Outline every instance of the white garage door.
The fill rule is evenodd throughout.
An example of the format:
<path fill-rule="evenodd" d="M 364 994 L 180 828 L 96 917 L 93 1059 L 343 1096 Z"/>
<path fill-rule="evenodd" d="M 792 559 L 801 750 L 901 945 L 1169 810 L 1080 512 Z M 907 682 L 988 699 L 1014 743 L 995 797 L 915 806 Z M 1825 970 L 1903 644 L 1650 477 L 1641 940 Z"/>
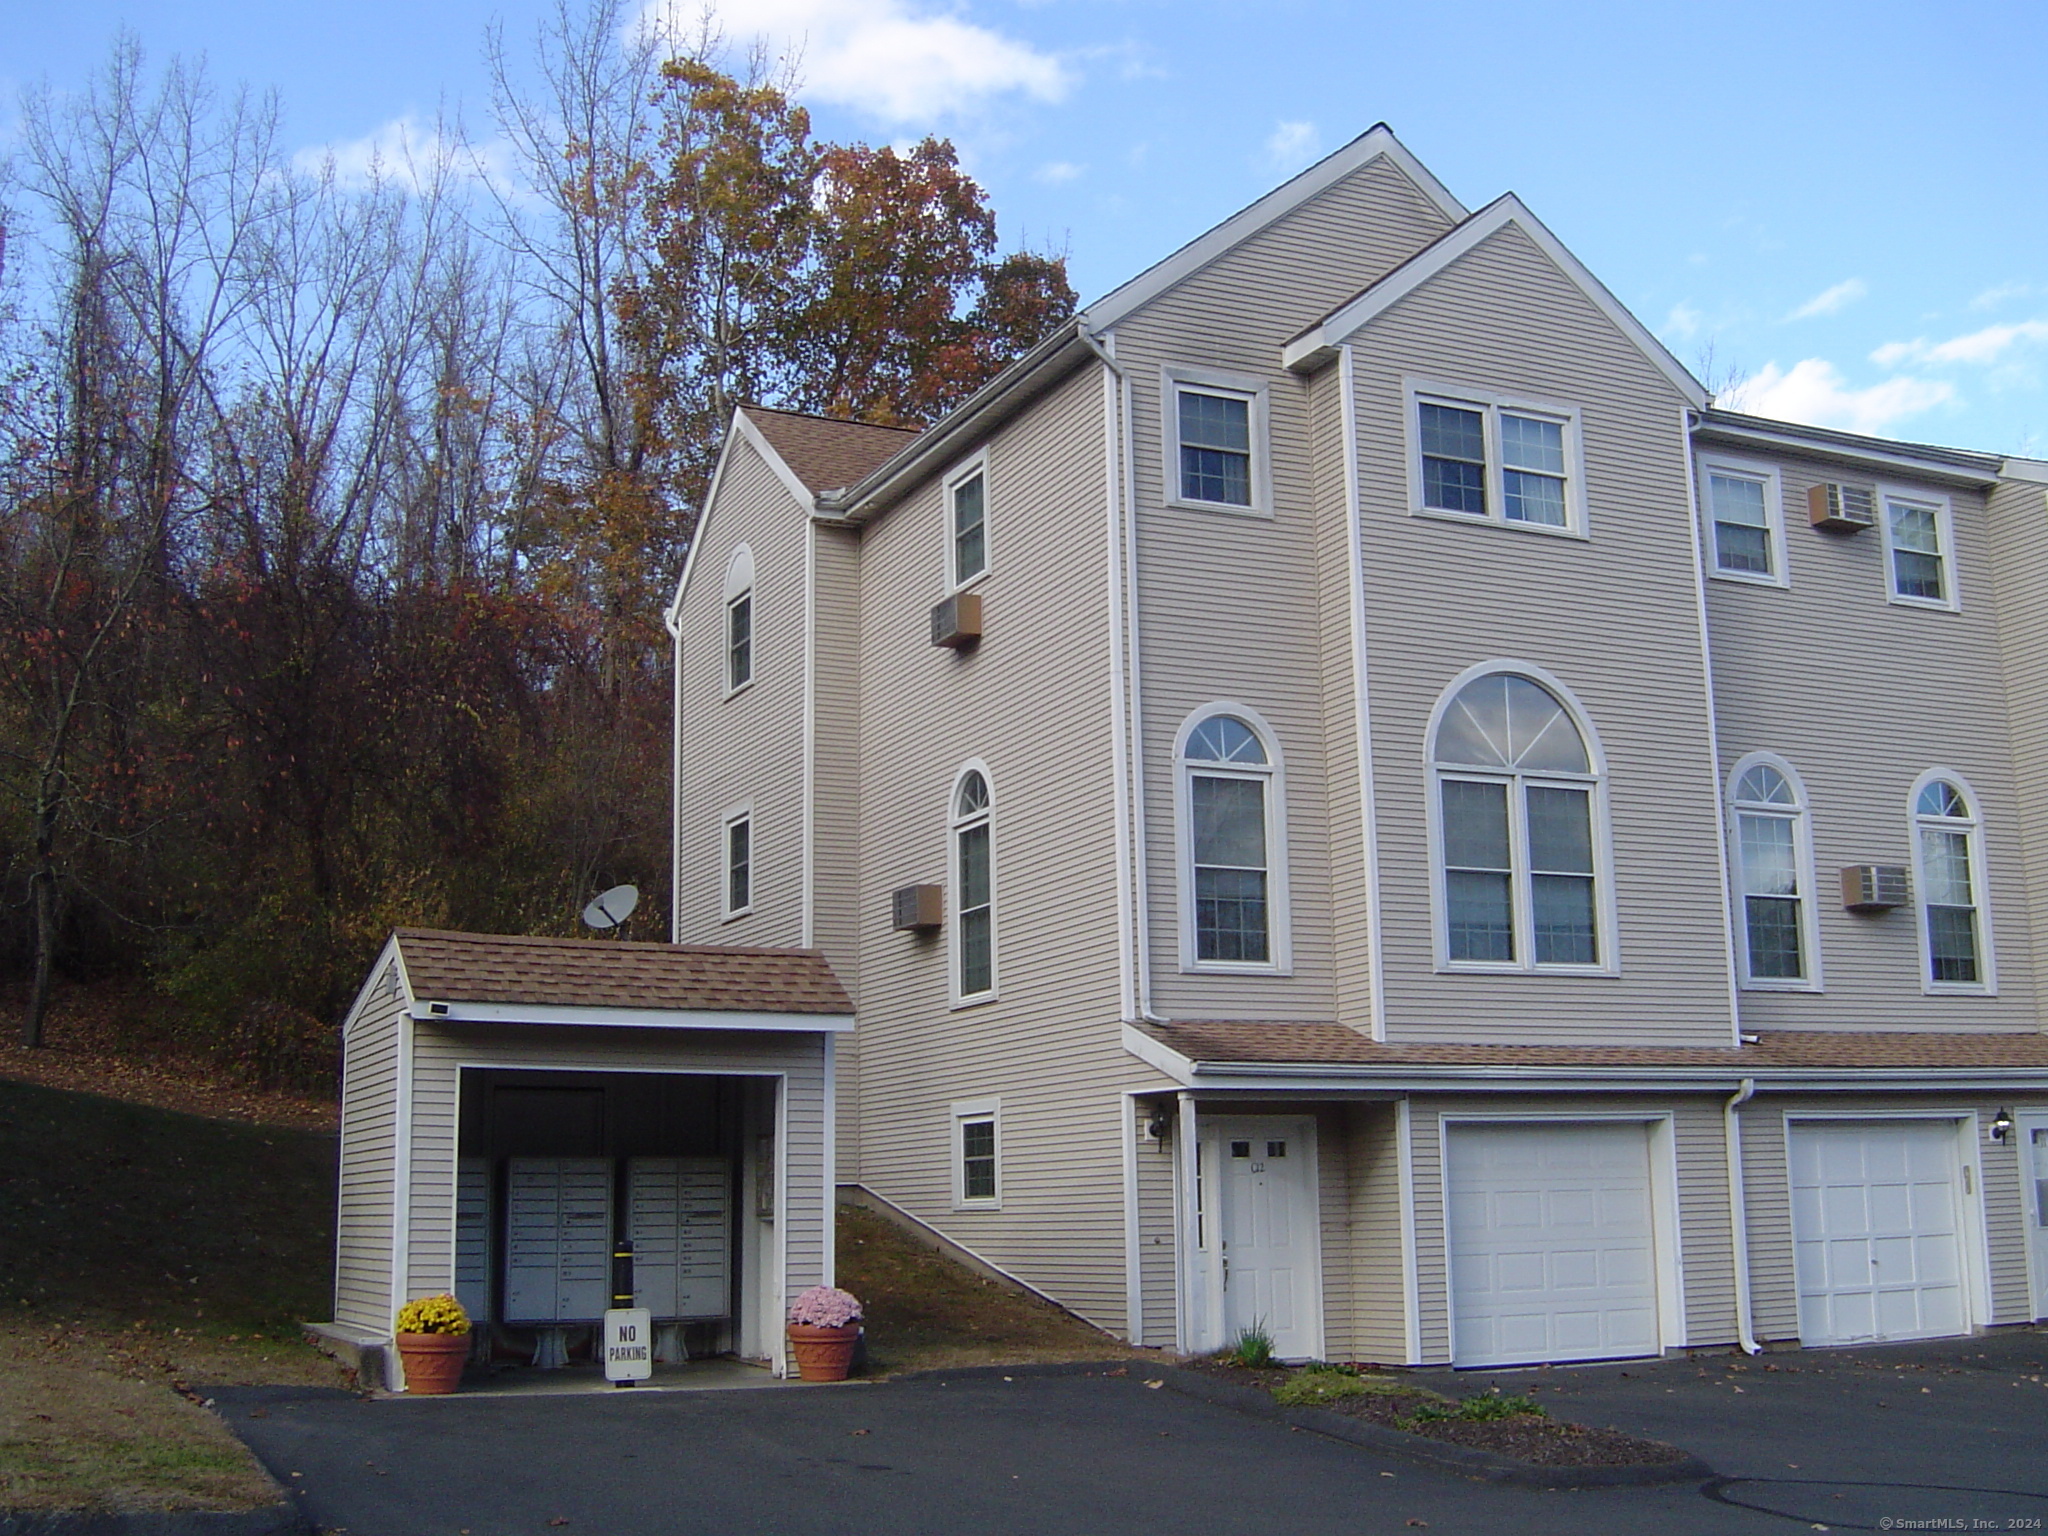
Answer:
<path fill-rule="evenodd" d="M 1957 1136 L 1951 1121 L 1794 1122 L 1788 1133 L 1800 1333 L 1808 1345 L 1947 1336 L 1968 1332 L 1957 1194 Z"/>
<path fill-rule="evenodd" d="M 1661 1351 L 1647 1128 L 1639 1123 L 1455 1125 L 1448 1134 L 1447 1169 L 1453 1360 L 1461 1366 L 1642 1356 Z"/>

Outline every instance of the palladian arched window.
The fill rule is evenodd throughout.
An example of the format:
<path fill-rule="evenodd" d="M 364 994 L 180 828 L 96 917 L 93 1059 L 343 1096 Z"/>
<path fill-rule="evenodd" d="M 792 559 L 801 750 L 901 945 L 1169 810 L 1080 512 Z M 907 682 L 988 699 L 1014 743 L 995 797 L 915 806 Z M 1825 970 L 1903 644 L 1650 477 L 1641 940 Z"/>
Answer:
<path fill-rule="evenodd" d="M 1284 971 L 1288 961 L 1281 763 L 1270 733 L 1242 706 L 1227 706 L 1196 714 L 1180 733 L 1178 787 L 1181 817 L 1182 959 L 1189 970 Z"/>
<path fill-rule="evenodd" d="M 953 993 L 957 1002 L 993 995 L 996 985 L 994 879 L 992 848 L 992 797 L 987 776 L 976 766 L 962 771 L 954 788 L 951 823 L 954 858 L 954 938 Z"/>
<path fill-rule="evenodd" d="M 1518 671 L 1488 671 L 1456 685 L 1439 709 L 1431 741 L 1439 866 L 1440 958 L 1448 967 L 1510 970 L 1611 968 L 1610 906 L 1601 875 L 1605 834 L 1600 761 L 1578 719 L 1550 686 Z"/>
<path fill-rule="evenodd" d="M 1791 990 L 1818 989 L 1819 975 L 1813 894 L 1814 881 L 1807 797 L 1789 762 L 1760 752 L 1738 762 L 1730 777 L 1730 827 L 1733 835 L 1732 864 L 1739 904 L 1736 939 L 1739 980 L 1749 988 Z"/>
<path fill-rule="evenodd" d="M 1914 857 L 1913 891 L 1920 918 L 1925 991 L 1988 992 L 1993 987 L 1979 819 L 1971 793 L 1958 776 L 1930 773 L 1916 786 L 1913 799 Z"/>

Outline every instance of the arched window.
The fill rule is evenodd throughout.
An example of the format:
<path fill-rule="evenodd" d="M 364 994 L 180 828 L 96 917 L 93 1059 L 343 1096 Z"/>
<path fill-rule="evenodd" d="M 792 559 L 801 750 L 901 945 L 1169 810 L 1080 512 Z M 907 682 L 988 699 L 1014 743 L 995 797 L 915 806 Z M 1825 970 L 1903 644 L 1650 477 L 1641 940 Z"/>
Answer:
<path fill-rule="evenodd" d="M 955 999 L 964 1001 L 994 994 L 995 988 L 995 921 L 992 846 L 992 798 L 987 775 L 978 767 L 968 767 L 956 780 L 951 811 L 951 833 L 953 845 L 954 947 L 953 983 Z"/>
<path fill-rule="evenodd" d="M 754 621 L 753 609 L 754 565 L 750 549 L 743 543 L 734 553 L 729 564 L 725 584 L 726 627 L 725 646 L 728 693 L 736 692 L 750 683 L 753 675 L 753 649 Z"/>
<path fill-rule="evenodd" d="M 1927 991 L 1991 991 L 1992 977 L 1978 818 L 1972 796 L 1960 777 L 1944 773 L 1927 774 L 1915 788 L 1912 803 L 1915 860 L 1913 887 L 1920 918 L 1924 985 Z"/>
<path fill-rule="evenodd" d="M 1285 919 L 1284 828 L 1279 756 L 1269 731 L 1240 705 L 1196 713 L 1183 728 L 1178 751 L 1182 865 L 1182 954 L 1186 968 L 1273 972 L 1284 970 L 1289 960 Z"/>
<path fill-rule="evenodd" d="M 1579 721 L 1550 686 L 1516 670 L 1487 670 L 1454 684 L 1437 711 L 1431 742 L 1440 870 L 1440 958 L 1448 967 L 1509 970 L 1612 968 L 1611 914 L 1601 870 L 1605 839 L 1601 768 Z"/>
<path fill-rule="evenodd" d="M 1797 775 L 1786 762 L 1768 754 L 1753 754 L 1737 764 L 1730 777 L 1730 826 L 1733 844 L 1732 861 L 1739 903 L 1736 939 L 1739 976 L 1745 986 L 1762 989 L 1809 989 L 1818 987 L 1819 972 L 1813 900 L 1813 870 L 1807 798 Z"/>

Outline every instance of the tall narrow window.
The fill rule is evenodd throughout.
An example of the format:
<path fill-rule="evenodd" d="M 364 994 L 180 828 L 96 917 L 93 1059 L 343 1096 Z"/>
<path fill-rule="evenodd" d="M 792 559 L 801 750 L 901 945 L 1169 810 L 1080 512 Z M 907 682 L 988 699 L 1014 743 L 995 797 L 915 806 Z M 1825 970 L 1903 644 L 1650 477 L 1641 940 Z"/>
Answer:
<path fill-rule="evenodd" d="M 1946 778 L 1932 778 L 1917 790 L 1914 803 L 1916 871 L 1915 893 L 1922 921 L 1927 983 L 1932 989 L 1985 990 L 1989 980 L 1984 929 L 1979 823 L 1971 801 L 1961 784 Z"/>
<path fill-rule="evenodd" d="M 1946 502 L 1888 494 L 1884 495 L 1886 544 L 1890 565 L 1891 594 L 1895 600 L 1927 606 L 1954 607 L 1954 585 L 1947 553 L 1948 520 Z"/>
<path fill-rule="evenodd" d="M 952 532 L 952 581 L 955 586 L 964 584 L 986 572 L 988 561 L 986 520 L 987 475 L 985 466 L 978 465 L 970 471 L 951 480 L 948 486 Z"/>
<path fill-rule="evenodd" d="M 751 683 L 753 671 L 754 611 L 754 564 L 750 549 L 742 544 L 734 553 L 728 567 L 725 585 L 726 622 L 725 635 L 726 688 L 728 693 L 736 692 Z"/>
<path fill-rule="evenodd" d="M 1745 985 L 1762 988 L 1805 988 L 1817 979 L 1813 949 L 1812 863 L 1805 794 L 1786 764 L 1758 756 L 1738 764 L 1731 783 L 1731 824 L 1734 840 L 1734 863 L 1741 906 L 1737 938 L 1739 974 Z"/>
<path fill-rule="evenodd" d="M 727 916 L 736 916 L 748 911 L 752 904 L 752 872 L 753 854 L 750 815 L 738 815 L 727 820 L 725 830 L 725 907 Z"/>
<path fill-rule="evenodd" d="M 1184 958 L 1195 967 L 1274 970 L 1282 961 L 1279 944 L 1277 766 L 1260 733 L 1236 714 L 1216 713 L 1200 720 L 1184 736 L 1180 757 L 1185 825 Z"/>
<path fill-rule="evenodd" d="M 955 994 L 962 1001 L 993 993 L 995 985 L 994 885 L 992 859 L 991 797 L 987 778 L 978 769 L 969 769 L 956 784 L 953 809 L 955 920 Z"/>
<path fill-rule="evenodd" d="M 1545 686 L 1524 675 L 1504 671 L 1483 674 L 1461 686 L 1441 710 L 1432 742 L 1440 871 L 1440 952 L 1445 963 L 1455 968 L 1596 968 L 1609 965 L 1599 853 L 1604 835 L 1600 775 L 1580 729 L 1559 699 Z"/>
<path fill-rule="evenodd" d="M 1001 1100 L 988 1098 L 954 1103 L 952 1110 L 953 1203 L 956 1207 L 999 1206 L 1001 1198 Z"/>

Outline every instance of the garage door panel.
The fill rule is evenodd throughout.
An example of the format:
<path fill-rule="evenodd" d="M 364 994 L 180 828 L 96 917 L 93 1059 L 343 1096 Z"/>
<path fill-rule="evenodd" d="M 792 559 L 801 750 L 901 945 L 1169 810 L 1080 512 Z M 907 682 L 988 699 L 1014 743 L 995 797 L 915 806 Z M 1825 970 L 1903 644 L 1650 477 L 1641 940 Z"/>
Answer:
<path fill-rule="evenodd" d="M 1447 1188 L 1450 1237 L 1454 1358 L 1461 1364 L 1500 1364 L 1652 1354 L 1660 1347 L 1646 1133 L 1642 1125 L 1581 1123 L 1454 1126 L 1448 1137 Z"/>
<path fill-rule="evenodd" d="M 1968 1331 L 1956 1189 L 1958 1157 L 1953 1120 L 1903 1120 L 1793 1123 L 1788 1146 L 1801 1335 L 1809 1344 L 1933 1337 Z"/>

